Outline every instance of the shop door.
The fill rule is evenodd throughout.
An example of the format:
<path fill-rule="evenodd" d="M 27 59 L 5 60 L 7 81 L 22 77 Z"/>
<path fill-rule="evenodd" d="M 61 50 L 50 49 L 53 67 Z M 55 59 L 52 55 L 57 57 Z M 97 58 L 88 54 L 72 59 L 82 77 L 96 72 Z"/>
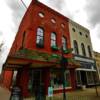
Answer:
<path fill-rule="evenodd" d="M 30 77 L 31 85 L 31 89 L 30 94 L 35 97 L 35 100 L 46 100 L 44 99 L 45 97 L 44 84 L 43 79 L 42 70 L 32 70 L 30 74 L 31 76 Z"/>
<path fill-rule="evenodd" d="M 80 71 L 81 77 L 82 85 L 87 85 L 87 83 L 86 72 L 84 71 Z"/>

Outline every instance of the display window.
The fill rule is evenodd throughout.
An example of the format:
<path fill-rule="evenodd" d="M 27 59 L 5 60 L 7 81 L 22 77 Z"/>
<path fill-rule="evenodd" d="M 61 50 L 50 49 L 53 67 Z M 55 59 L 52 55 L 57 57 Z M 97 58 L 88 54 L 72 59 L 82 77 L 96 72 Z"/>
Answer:
<path fill-rule="evenodd" d="M 51 77 L 50 83 L 51 85 L 54 89 L 59 88 L 63 88 L 63 78 L 61 70 L 57 71 L 58 70 L 54 71 L 56 70 L 52 70 L 50 74 L 50 79 Z M 64 74 L 65 78 L 65 87 L 71 87 L 71 82 L 70 75 L 70 71 L 68 70 L 66 71 L 65 72 L 65 76 Z"/>

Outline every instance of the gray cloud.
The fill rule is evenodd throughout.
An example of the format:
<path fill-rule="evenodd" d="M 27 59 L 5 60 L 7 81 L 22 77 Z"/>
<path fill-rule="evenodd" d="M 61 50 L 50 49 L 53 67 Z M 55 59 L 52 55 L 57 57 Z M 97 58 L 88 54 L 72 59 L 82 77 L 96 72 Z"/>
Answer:
<path fill-rule="evenodd" d="M 51 8 L 57 11 L 67 17 L 72 18 L 73 17 L 71 13 L 67 7 L 66 4 L 66 0 L 46 0 L 48 1 L 44 0 L 45 1 L 42 0 L 38 0 L 44 3 Z"/>
<path fill-rule="evenodd" d="M 58 10 L 62 10 L 63 6 L 65 2 L 64 0 L 63 1 L 62 3 L 62 0 L 49 0 L 48 3 L 52 6 L 58 9 Z"/>
<path fill-rule="evenodd" d="M 86 6 L 85 10 L 87 14 L 88 20 L 88 22 L 92 25 L 90 26 L 94 27 L 98 24 L 100 23 L 100 0 L 94 0 L 96 1 L 92 0 L 88 0 Z"/>
<path fill-rule="evenodd" d="M 8 5 L 12 12 L 13 20 L 14 26 L 15 24 L 15 30 L 17 26 L 18 27 L 19 24 L 23 15 L 24 15 L 25 9 L 20 0 L 8 0 L 10 1 L 6 1 L 7 5 Z"/>

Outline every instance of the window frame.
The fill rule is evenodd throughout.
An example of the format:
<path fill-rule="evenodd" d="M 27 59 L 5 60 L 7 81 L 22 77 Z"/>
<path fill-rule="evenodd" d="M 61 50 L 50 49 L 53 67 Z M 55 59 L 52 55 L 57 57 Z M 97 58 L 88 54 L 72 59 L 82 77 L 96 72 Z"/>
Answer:
<path fill-rule="evenodd" d="M 63 50 L 67 50 L 67 38 L 64 36 L 62 36 L 62 48 Z M 64 41 L 63 42 L 63 40 L 64 40 Z"/>
<path fill-rule="evenodd" d="M 53 46 L 57 46 L 57 36 L 55 32 L 52 32 L 51 34 L 51 48 Z M 53 38 L 52 36 L 53 34 L 54 36 Z"/>
<path fill-rule="evenodd" d="M 75 40 L 73 40 L 74 49 L 74 53 L 77 54 L 79 54 L 79 50 L 77 41 Z"/>
<path fill-rule="evenodd" d="M 87 49 L 88 47 L 88 51 L 89 57 L 92 57 L 92 54 L 90 46 L 88 45 Z"/>
<path fill-rule="evenodd" d="M 43 48 L 44 46 L 44 28 L 40 27 L 37 28 L 36 37 L 36 46 L 40 48 Z"/>
<path fill-rule="evenodd" d="M 83 43 L 81 43 L 81 48 L 83 57 L 84 56 L 86 56 L 86 52 L 85 47 Z"/>

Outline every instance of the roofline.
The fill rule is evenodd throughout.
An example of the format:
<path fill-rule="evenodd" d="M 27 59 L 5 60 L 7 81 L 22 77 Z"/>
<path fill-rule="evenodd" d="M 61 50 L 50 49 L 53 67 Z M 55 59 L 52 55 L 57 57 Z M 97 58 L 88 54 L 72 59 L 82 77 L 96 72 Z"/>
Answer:
<path fill-rule="evenodd" d="M 38 1 L 35 2 L 32 2 L 32 5 L 34 3 L 40 6 L 41 7 L 45 8 L 46 9 L 52 13 L 57 16 L 62 17 L 62 19 L 66 20 L 67 21 L 70 19 L 68 18 L 57 11 L 53 9 L 42 3 Z"/>

